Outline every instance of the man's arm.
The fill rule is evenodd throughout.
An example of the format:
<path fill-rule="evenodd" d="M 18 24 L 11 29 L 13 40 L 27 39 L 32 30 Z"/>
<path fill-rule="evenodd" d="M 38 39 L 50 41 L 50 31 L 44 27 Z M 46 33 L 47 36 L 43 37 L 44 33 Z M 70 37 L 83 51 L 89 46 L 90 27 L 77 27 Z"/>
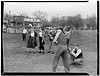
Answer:
<path fill-rule="evenodd" d="M 66 30 L 65 33 L 66 37 L 68 33 Z"/>

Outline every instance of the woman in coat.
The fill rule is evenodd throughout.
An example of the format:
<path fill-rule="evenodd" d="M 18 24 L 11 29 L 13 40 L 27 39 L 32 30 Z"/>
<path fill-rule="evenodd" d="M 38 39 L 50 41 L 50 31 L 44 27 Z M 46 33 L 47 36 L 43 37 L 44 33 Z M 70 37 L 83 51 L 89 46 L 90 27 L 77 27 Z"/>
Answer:
<path fill-rule="evenodd" d="M 29 39 L 27 45 L 28 48 L 33 48 L 34 50 L 37 45 L 36 39 L 37 35 L 37 34 L 34 30 L 34 29 L 30 31 L 29 34 Z"/>

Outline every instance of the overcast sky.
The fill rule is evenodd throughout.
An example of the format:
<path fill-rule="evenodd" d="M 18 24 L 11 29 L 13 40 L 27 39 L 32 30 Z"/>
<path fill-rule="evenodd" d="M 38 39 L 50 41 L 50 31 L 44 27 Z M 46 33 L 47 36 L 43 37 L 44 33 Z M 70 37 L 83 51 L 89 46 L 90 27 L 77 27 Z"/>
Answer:
<path fill-rule="evenodd" d="M 35 3 L 37 2 L 33 3 L 35 2 L 16 2 L 18 3 L 14 2 L 5 2 L 4 5 L 4 11 L 9 12 L 7 11 L 11 11 L 11 14 L 14 14 L 19 15 L 21 13 L 27 13 L 27 15 L 32 17 L 32 13 L 36 11 L 40 10 L 47 13 L 48 15 L 48 19 L 51 19 L 52 16 L 57 16 L 57 13 L 59 17 L 64 16 L 73 16 L 77 14 L 77 13 L 81 14 L 83 18 L 86 18 L 88 13 L 90 17 L 92 14 L 96 14 L 97 12 L 97 1 L 95 0 L 89 0 L 89 2 L 63 2 L 59 3 L 58 1 L 58 3 L 56 2 L 52 3 L 54 2 L 49 3 L 51 2 L 46 3 L 48 2 L 43 3 L 42 1 L 42 3 L 40 2 Z"/>

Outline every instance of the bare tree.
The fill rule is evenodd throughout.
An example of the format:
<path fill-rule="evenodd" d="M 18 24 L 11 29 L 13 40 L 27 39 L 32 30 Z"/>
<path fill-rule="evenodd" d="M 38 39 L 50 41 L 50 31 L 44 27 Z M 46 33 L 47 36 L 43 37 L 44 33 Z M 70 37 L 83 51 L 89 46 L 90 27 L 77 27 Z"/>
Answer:
<path fill-rule="evenodd" d="M 86 24 L 89 29 L 93 28 L 91 29 L 93 30 L 97 29 L 96 17 L 97 16 L 93 15 L 92 16 L 88 18 Z"/>
<path fill-rule="evenodd" d="M 7 19 L 11 18 L 11 15 L 5 11 L 3 15 L 3 18 Z"/>
<path fill-rule="evenodd" d="M 47 13 L 45 12 L 43 12 L 39 10 L 39 11 L 34 12 L 33 15 L 34 16 L 40 20 L 41 21 L 43 21 L 47 19 Z"/>

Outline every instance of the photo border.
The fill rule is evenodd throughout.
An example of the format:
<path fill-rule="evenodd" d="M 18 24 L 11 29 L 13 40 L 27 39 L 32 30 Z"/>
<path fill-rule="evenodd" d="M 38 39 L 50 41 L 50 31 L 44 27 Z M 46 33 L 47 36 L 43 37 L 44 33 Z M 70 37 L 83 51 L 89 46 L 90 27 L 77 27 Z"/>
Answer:
<path fill-rule="evenodd" d="M 2 33 L 3 28 L 2 30 L 3 24 L 3 14 L 4 10 L 3 12 L 4 8 L 4 2 L 53 2 L 51 3 L 56 2 L 80 2 L 78 3 L 83 2 L 88 2 L 88 0 L 86 1 L 1 1 L 1 75 L 6 75 L 4 76 L 11 75 L 37 75 L 35 76 L 48 75 L 46 76 L 50 75 L 48 76 L 53 75 L 51 76 L 55 75 L 53 76 L 58 75 L 56 76 L 61 75 L 59 76 L 64 75 L 62 76 L 67 75 L 72 75 L 70 76 L 75 75 L 79 75 L 77 76 L 82 75 L 87 76 L 90 74 L 84 73 L 54 73 L 40 72 L 35 72 L 37 73 L 33 72 L 35 73 L 29 72 L 11 72 L 13 73 L 9 72 L 4 72 L 3 58 L 3 41 L 2 37 L 4 37 L 2 35 L 3 31 Z M 97 12 L 96 10 L 97 14 L 97 55 L 98 53 L 97 58 L 97 75 L 99 75 L 99 1 L 97 1 Z"/>
<path fill-rule="evenodd" d="M 97 1 L 97 75 L 99 75 L 100 74 L 99 71 L 99 1 Z"/>

